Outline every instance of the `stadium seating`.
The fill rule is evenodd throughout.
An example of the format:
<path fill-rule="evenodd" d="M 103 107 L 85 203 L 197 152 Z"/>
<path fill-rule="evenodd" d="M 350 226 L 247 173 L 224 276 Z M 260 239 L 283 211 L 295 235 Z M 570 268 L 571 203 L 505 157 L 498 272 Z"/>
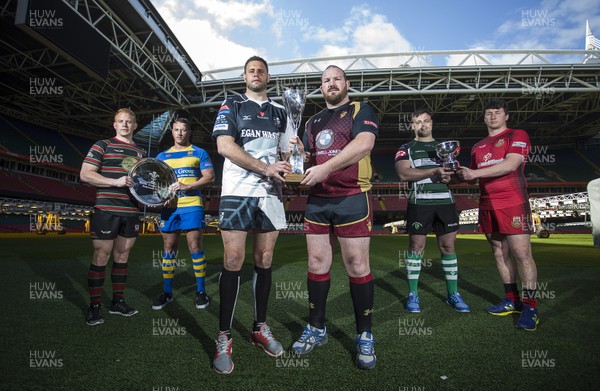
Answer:
<path fill-rule="evenodd" d="M 36 163 L 35 159 L 49 159 L 54 161 L 58 160 L 58 165 L 74 169 L 79 169 L 85 155 L 94 141 L 70 134 L 66 135 L 59 132 L 12 118 L 0 116 L 0 144 L 8 151 L 34 160 L 33 163 Z"/>
<path fill-rule="evenodd" d="M 14 172 L 10 172 L 0 168 L 0 188 L 2 195 L 54 201 L 71 202 L 79 204 L 93 204 L 95 197 L 95 188 L 85 185 L 70 183 L 37 175 Z"/>

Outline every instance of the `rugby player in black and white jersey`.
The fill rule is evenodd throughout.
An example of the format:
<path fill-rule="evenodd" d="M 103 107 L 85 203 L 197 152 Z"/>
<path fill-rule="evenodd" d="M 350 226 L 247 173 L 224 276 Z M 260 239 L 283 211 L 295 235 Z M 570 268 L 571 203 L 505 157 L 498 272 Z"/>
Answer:
<path fill-rule="evenodd" d="M 233 371 L 231 326 L 240 282 L 240 271 L 244 262 L 246 239 L 249 232 L 254 233 L 254 272 L 253 279 L 254 309 L 254 320 L 251 338 L 252 343 L 262 348 L 269 356 L 278 357 L 283 353 L 283 346 L 274 337 L 266 321 L 268 299 L 271 287 L 271 268 L 274 247 L 280 230 L 286 227 L 286 222 L 281 193 L 284 178 L 280 174 L 292 172 L 289 162 L 278 160 L 278 149 L 287 150 L 292 131 L 287 125 L 286 112 L 283 106 L 270 100 L 267 95 L 267 85 L 270 79 L 267 62 L 255 55 L 246 61 L 243 75 L 246 86 L 245 94 L 226 99 L 219 110 L 213 129 L 213 136 L 216 140 L 218 151 L 225 159 L 223 168 L 222 189 L 219 214 L 219 225 L 224 247 L 224 263 L 219 281 L 220 310 L 219 333 L 216 342 L 216 352 L 213 362 L 213 368 L 217 373 L 228 374 Z"/>

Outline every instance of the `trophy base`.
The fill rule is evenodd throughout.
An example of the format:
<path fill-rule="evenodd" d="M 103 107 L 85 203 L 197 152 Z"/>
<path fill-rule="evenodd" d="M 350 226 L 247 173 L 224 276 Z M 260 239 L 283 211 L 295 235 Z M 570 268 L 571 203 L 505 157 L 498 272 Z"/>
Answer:
<path fill-rule="evenodd" d="M 287 174 L 285 177 L 285 182 L 287 183 L 291 183 L 298 184 L 303 181 L 306 175 L 304 174 Z"/>

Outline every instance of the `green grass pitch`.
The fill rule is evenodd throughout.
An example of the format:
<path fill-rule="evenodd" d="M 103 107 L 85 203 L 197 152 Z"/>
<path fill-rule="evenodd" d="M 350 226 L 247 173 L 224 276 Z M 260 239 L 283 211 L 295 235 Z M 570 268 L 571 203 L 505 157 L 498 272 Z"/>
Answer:
<path fill-rule="evenodd" d="M 251 288 L 251 252 L 247 254 L 233 326 L 235 371 L 226 377 L 212 372 L 211 362 L 218 325 L 218 276 L 222 259 L 222 244 L 219 236 L 206 236 L 204 244 L 208 260 L 207 289 L 213 301 L 207 310 L 196 310 L 193 304 L 195 284 L 188 250 L 181 250 L 174 284 L 176 301 L 163 311 L 153 311 L 149 306 L 161 291 L 160 255 L 162 243 L 159 235 L 140 236 L 130 257 L 129 282 L 125 298 L 141 312 L 130 319 L 107 314 L 108 293 L 105 297 L 104 325 L 89 328 L 83 320 L 88 303 L 86 276 L 92 251 L 89 237 L 76 235 L 56 236 L 0 236 L 2 252 L 2 364 L 0 390 L 296 390 L 576 390 L 597 389 L 599 337 L 600 250 L 592 247 L 591 235 L 554 235 L 547 239 L 532 238 L 534 255 L 538 266 L 541 323 L 536 332 L 517 331 L 514 317 L 495 317 L 483 312 L 485 307 L 500 300 L 503 292 L 488 245 L 480 235 L 460 235 L 456 245 L 459 261 L 459 289 L 472 310 L 470 314 L 457 313 L 444 303 L 445 285 L 434 237 L 429 238 L 420 283 L 422 314 L 408 314 L 404 309 L 407 291 L 403 256 L 408 243 L 405 235 L 372 237 L 371 263 L 375 286 L 374 334 L 376 339 L 377 367 L 368 372 L 354 366 L 354 320 L 347 279 L 338 251 L 335 257 L 327 311 L 330 336 L 328 344 L 301 358 L 288 353 L 276 360 L 249 343 L 253 310 Z M 302 235 L 281 235 L 276 247 L 268 321 L 276 337 L 288 348 L 297 337 L 308 320 L 306 285 L 306 245 Z M 109 273 L 104 287 L 110 292 Z"/>

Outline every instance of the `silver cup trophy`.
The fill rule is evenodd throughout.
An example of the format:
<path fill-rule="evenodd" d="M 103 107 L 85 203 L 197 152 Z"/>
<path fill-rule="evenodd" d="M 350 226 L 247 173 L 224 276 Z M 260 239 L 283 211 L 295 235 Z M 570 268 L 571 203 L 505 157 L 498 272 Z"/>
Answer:
<path fill-rule="evenodd" d="M 294 136 L 298 136 L 298 131 L 300 127 L 302 119 L 302 115 L 305 105 L 306 95 L 306 91 L 298 87 L 294 88 L 289 88 L 284 91 L 282 98 L 284 107 L 286 108 L 288 121 L 293 128 Z M 295 144 L 290 158 L 290 163 L 292 166 L 292 173 L 286 176 L 286 182 L 301 182 L 304 177 L 304 158 L 301 154 L 297 145 Z"/>
<path fill-rule="evenodd" d="M 168 165 L 162 161 L 154 158 L 145 158 L 140 160 L 131 167 L 129 171 L 129 175 L 132 179 L 134 184 L 130 189 L 131 194 L 141 203 L 148 206 L 161 206 L 168 200 L 174 198 L 175 194 L 169 191 L 170 185 L 177 182 L 177 177 L 173 169 Z"/>
<path fill-rule="evenodd" d="M 456 170 L 460 167 L 460 163 L 455 159 L 460 152 L 460 145 L 459 141 L 454 140 L 442 142 L 436 145 L 436 152 L 438 156 L 441 160 L 442 167 L 449 169 Z"/>

